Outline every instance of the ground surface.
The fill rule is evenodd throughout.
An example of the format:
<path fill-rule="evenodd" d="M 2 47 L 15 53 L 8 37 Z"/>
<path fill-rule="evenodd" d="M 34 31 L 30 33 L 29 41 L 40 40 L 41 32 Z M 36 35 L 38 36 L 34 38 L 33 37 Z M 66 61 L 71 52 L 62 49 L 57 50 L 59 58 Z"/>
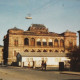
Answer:
<path fill-rule="evenodd" d="M 0 67 L 0 80 L 80 80 L 80 75 L 74 75 L 70 74 L 72 75 L 68 74 L 62 74 L 62 72 L 51 70 L 53 71 L 41 71 L 40 69 L 36 69 L 35 71 L 35 69 L 25 68 L 11 67 Z"/>

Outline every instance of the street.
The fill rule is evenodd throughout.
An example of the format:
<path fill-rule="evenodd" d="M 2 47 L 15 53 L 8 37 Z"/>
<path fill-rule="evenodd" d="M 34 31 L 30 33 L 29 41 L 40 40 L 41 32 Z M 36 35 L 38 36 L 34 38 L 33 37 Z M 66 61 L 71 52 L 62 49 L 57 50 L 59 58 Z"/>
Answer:
<path fill-rule="evenodd" d="M 26 68 L 16 67 L 0 67 L 0 80 L 80 80 L 80 75 L 73 75 L 65 74 L 61 74 L 61 72 L 57 71 L 43 71 L 39 69 Z"/>

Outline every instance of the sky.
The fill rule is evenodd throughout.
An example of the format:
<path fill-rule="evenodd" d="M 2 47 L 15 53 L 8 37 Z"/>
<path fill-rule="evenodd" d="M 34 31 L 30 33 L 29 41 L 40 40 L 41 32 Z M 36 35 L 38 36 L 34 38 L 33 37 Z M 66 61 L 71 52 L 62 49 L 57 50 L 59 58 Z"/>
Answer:
<path fill-rule="evenodd" d="M 67 30 L 71 30 L 69 31 L 75 32 L 77 33 L 77 36 L 78 36 L 77 30 L 78 32 L 80 29 L 80 0 L 0 0 L 0 45 L 3 45 L 3 39 L 5 34 L 6 36 L 8 29 L 10 29 L 15 27 L 25 30 L 27 30 L 30 25 L 33 24 L 43 24 L 48 28 L 50 32 L 61 33 L 66 31 Z M 33 19 L 26 19 L 24 18 L 28 16 L 29 13 L 32 18 Z M 77 44 L 79 44 L 78 42 L 79 42 L 77 37 L 77 40 Z"/>

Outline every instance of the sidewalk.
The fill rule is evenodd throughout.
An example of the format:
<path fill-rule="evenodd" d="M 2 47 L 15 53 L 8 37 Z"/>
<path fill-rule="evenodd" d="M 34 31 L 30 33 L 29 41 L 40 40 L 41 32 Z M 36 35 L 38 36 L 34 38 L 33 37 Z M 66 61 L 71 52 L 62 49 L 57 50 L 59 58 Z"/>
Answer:
<path fill-rule="evenodd" d="M 60 73 L 60 74 L 64 74 L 75 75 L 79 75 L 80 77 L 80 72 L 67 71 L 59 71 L 58 69 L 54 68 L 50 68 L 48 67 L 46 71 L 56 71 Z M 8 67 L 3 66 L 3 67 L 0 68 L 4 68 L 2 69 L 7 68 L 20 69 L 29 69 L 31 68 L 26 68 L 13 66 L 6 66 Z M 32 67 L 31 69 L 33 69 Z M 35 70 L 37 70 L 36 68 Z M 39 70 L 39 69 L 38 68 L 38 70 Z M 40 68 L 40 70 L 41 70 L 41 69 Z"/>
<path fill-rule="evenodd" d="M 76 75 L 80 75 L 80 72 L 76 72 L 70 71 L 63 71 L 59 73 L 61 74 L 65 74 Z"/>

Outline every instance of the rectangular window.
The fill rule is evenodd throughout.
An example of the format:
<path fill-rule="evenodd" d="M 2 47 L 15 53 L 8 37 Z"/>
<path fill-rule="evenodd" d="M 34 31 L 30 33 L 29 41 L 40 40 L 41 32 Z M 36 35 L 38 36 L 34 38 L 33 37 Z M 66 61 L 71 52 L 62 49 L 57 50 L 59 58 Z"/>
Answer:
<path fill-rule="evenodd" d="M 41 42 L 37 42 L 37 45 L 40 46 L 41 46 Z"/>
<path fill-rule="evenodd" d="M 53 46 L 53 43 L 51 42 L 49 42 L 49 46 Z"/>
<path fill-rule="evenodd" d="M 47 42 L 43 42 L 43 46 L 47 46 Z"/>
<path fill-rule="evenodd" d="M 18 46 L 18 40 L 14 40 L 14 45 L 17 46 Z"/>

